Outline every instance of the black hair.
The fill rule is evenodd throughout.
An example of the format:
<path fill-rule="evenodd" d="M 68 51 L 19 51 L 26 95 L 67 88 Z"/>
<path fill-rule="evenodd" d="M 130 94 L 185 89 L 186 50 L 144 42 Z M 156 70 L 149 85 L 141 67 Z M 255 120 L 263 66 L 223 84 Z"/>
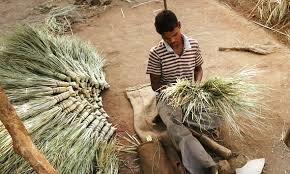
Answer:
<path fill-rule="evenodd" d="M 178 21 L 176 16 L 172 11 L 168 10 L 164 10 L 160 12 L 159 12 L 155 18 L 155 27 L 157 32 L 162 35 L 164 32 L 168 32 L 173 31 L 174 28 L 178 26 Z"/>

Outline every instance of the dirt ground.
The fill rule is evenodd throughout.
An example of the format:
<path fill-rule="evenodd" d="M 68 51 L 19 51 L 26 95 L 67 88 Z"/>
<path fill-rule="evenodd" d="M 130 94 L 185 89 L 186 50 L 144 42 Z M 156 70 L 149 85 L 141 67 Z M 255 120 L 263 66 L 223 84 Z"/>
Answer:
<path fill-rule="evenodd" d="M 174 11 L 181 21 L 183 33 L 198 40 L 201 48 L 204 61 L 204 77 L 214 73 L 224 73 L 247 66 L 256 66 L 264 72 L 256 78 L 257 82 L 265 84 L 272 89 L 268 89 L 269 96 L 265 99 L 270 108 L 265 114 L 267 124 L 261 132 L 249 130 L 253 137 L 246 137 L 242 139 L 232 136 L 222 135 L 224 145 L 241 154 L 230 161 L 233 168 L 243 166 L 248 159 L 266 158 L 266 166 L 263 173 L 268 174 L 283 174 L 290 173 L 290 152 L 280 140 L 283 131 L 290 121 L 288 110 L 290 99 L 289 91 L 290 87 L 289 70 L 290 66 L 289 57 L 290 50 L 279 42 L 263 29 L 252 23 L 234 11 L 229 6 L 214 0 L 192 1 L 184 1 L 168 0 L 168 7 Z M 162 9 L 163 4 L 159 2 L 154 2 L 131 9 L 129 2 L 116 1 L 101 14 L 91 18 L 82 24 L 77 24 L 73 26 L 74 35 L 90 42 L 96 46 L 106 58 L 108 65 L 105 70 L 111 88 L 104 92 L 104 106 L 113 121 L 117 126 L 119 135 L 126 131 L 133 133 L 133 111 L 125 93 L 125 88 L 149 82 L 149 77 L 145 74 L 149 49 L 161 39 L 155 31 L 153 24 L 156 11 Z M 0 30 L 6 30 L 8 26 L 13 25 L 26 19 L 33 11 L 33 7 L 46 1 L 43 0 L 29 0 L 25 2 L 18 0 L 1 0 L 0 5 Z M 217 47 L 225 47 L 255 44 L 261 44 L 271 42 L 279 46 L 279 51 L 266 56 L 261 56 L 243 52 L 219 52 Z M 121 173 L 135 173 L 122 165 Z"/>
<path fill-rule="evenodd" d="M 265 21 L 262 21 L 260 16 L 261 15 L 256 12 L 258 11 L 253 11 L 253 9 L 259 1 L 260 0 L 254 0 L 250 1 L 246 0 L 234 0 L 236 1 L 230 0 L 218 0 L 219 2 L 228 7 L 232 9 L 240 14 L 244 17 L 251 21 L 255 21 L 261 23 L 261 24 L 265 24 Z M 269 33 L 274 36 L 275 39 L 289 47 L 290 47 L 289 37 L 287 37 L 284 35 L 283 35 L 280 33 L 269 30 L 268 31 Z M 269 26 L 272 28 L 277 31 L 279 31 L 286 34 L 290 31 L 290 24 L 289 22 L 285 24 L 280 24 L 272 26 Z"/>

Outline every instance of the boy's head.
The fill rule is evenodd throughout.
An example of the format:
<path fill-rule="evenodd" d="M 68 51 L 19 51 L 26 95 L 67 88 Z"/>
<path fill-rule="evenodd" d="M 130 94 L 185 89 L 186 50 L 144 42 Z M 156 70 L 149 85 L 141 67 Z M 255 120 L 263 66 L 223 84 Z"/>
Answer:
<path fill-rule="evenodd" d="M 157 32 L 161 35 L 165 32 L 169 32 L 175 30 L 173 29 L 179 25 L 179 23 L 176 16 L 172 11 L 168 10 L 164 10 L 160 12 L 159 12 L 155 18 L 155 27 Z"/>
<path fill-rule="evenodd" d="M 157 32 L 162 36 L 163 40 L 169 44 L 172 48 L 180 46 L 181 43 L 182 45 L 182 35 L 180 29 L 181 29 L 181 25 L 176 16 L 172 11 L 168 10 L 164 10 L 160 12 L 159 12 L 155 18 L 155 27 Z"/>

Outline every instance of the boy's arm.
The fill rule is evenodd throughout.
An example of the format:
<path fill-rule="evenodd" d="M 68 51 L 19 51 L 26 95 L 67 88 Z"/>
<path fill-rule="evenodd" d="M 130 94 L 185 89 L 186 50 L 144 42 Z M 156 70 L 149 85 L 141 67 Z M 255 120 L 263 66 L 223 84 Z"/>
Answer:
<path fill-rule="evenodd" d="M 194 80 L 195 82 L 200 81 L 202 80 L 203 74 L 203 70 L 201 65 L 200 65 L 196 67 L 195 66 L 194 73 Z"/>
<path fill-rule="evenodd" d="M 162 86 L 161 81 L 160 83 L 161 77 L 162 76 L 158 75 L 150 74 L 150 78 L 151 84 L 152 89 L 157 92 L 161 91 L 165 86 Z"/>

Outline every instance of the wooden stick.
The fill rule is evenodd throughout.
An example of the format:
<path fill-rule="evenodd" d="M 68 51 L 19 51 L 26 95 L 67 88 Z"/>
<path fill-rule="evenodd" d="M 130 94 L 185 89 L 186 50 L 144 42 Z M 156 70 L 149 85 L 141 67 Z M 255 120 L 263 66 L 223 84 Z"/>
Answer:
<path fill-rule="evenodd" d="M 122 8 L 121 9 L 122 17 L 125 18 L 125 15 Z"/>
<path fill-rule="evenodd" d="M 164 2 L 164 10 L 167 10 L 167 0 L 163 0 Z"/>
<path fill-rule="evenodd" d="M 131 8 L 135 8 L 140 6 L 143 5 L 153 2 L 161 2 L 158 0 L 152 0 L 145 2 L 132 6 Z"/>
<path fill-rule="evenodd" d="M 284 138 L 284 143 L 288 146 L 286 147 L 290 147 L 290 129 L 289 127 Z"/>
<path fill-rule="evenodd" d="M 261 46 L 257 45 L 257 46 L 240 47 L 219 47 L 218 51 L 242 51 L 249 52 L 260 55 L 265 55 L 270 54 L 274 52 L 274 47 L 270 48 L 272 47 L 265 47 L 264 45 L 264 49 L 261 44 Z"/>
<path fill-rule="evenodd" d="M 9 133 L 12 138 L 13 147 L 15 152 L 23 157 L 38 174 L 57 174 L 56 170 L 53 168 L 42 153 L 40 153 L 33 143 L 25 127 L 19 117 L 18 117 L 14 108 L 10 103 L 3 89 L 0 86 L 0 120 L 8 131 Z"/>
<path fill-rule="evenodd" d="M 201 134 L 192 129 L 189 129 L 193 135 L 194 136 L 200 141 L 200 143 L 207 147 L 211 150 L 215 152 L 222 157 L 226 159 L 228 159 L 232 157 L 233 155 L 232 151 L 229 149 L 219 144 L 205 135 L 203 134 Z"/>
<path fill-rule="evenodd" d="M 272 28 L 267 26 L 255 21 L 253 21 L 254 23 L 260 26 L 273 31 L 285 36 L 289 37 L 287 34 Z"/>
<path fill-rule="evenodd" d="M 257 9 L 260 3 L 260 1 L 258 1 L 258 2 L 255 6 L 251 11 L 247 17 L 251 17 L 252 13 Z"/>
<path fill-rule="evenodd" d="M 66 17 L 65 15 L 64 17 L 66 21 L 69 26 L 71 34 L 72 35 L 74 35 L 73 32 L 72 28 L 70 23 Z"/>

